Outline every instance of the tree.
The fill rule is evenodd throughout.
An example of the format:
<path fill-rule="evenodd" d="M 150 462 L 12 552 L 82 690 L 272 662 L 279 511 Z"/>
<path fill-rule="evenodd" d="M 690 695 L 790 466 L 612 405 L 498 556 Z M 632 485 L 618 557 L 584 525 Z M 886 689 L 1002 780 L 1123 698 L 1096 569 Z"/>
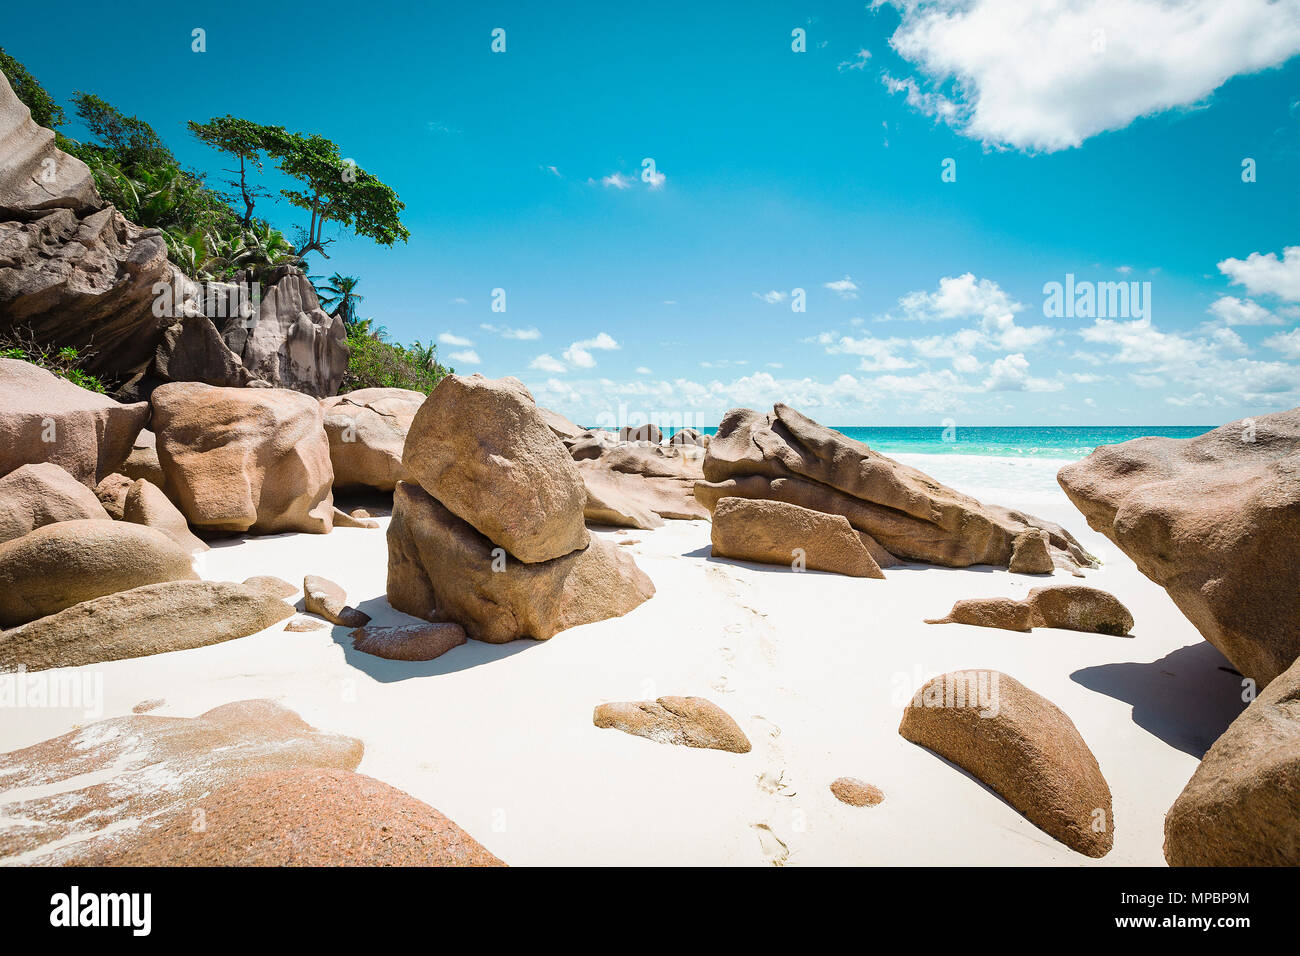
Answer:
<path fill-rule="evenodd" d="M 22 64 L 0 48 L 0 73 L 4 74 L 18 99 L 29 108 L 33 121 L 42 126 L 52 130 L 56 129 L 64 121 L 64 111 Z"/>
<path fill-rule="evenodd" d="M 99 148 L 111 161 L 121 166 L 165 167 L 178 165 L 176 159 L 150 125 L 137 117 L 126 115 L 96 95 L 78 91 L 73 99 L 78 117 L 87 128 L 100 142 Z"/>
<path fill-rule="evenodd" d="M 323 307 L 335 306 L 330 316 L 342 318 L 346 326 L 358 325 L 358 321 L 356 303 L 364 300 L 364 296 L 357 294 L 355 290 L 359 284 L 359 278 L 351 276 L 344 276 L 336 272 L 329 279 L 327 285 L 316 287 Z"/>
<path fill-rule="evenodd" d="M 270 195 L 269 191 L 248 182 L 248 166 L 253 165 L 259 173 L 263 168 L 262 156 L 268 136 L 283 137 L 283 130 L 273 130 L 251 121 L 229 115 L 209 120 L 205 125 L 191 121 L 186 125 L 200 141 L 235 158 L 238 162 L 238 168 L 225 171 L 238 175 L 238 179 L 229 181 L 230 186 L 239 188 L 245 208 L 240 225 L 247 230 L 252 224 L 256 198 Z"/>
<path fill-rule="evenodd" d="M 335 222 L 384 246 L 409 239 L 409 232 L 398 217 L 404 205 L 390 187 L 349 160 L 344 160 L 333 142 L 318 135 L 290 134 L 276 128 L 264 128 L 264 147 L 277 162 L 281 171 L 302 183 L 302 190 L 282 190 L 282 195 L 293 205 L 310 213 L 310 222 L 298 253 L 303 256 L 315 251 L 328 258 L 325 248 L 331 240 L 323 238 L 323 230 L 327 222 Z"/>

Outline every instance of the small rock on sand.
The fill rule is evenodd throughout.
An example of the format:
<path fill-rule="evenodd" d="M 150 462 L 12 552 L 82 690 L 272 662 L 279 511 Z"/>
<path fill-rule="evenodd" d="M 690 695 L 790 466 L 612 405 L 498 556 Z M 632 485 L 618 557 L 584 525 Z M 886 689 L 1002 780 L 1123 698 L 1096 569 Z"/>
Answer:
<path fill-rule="evenodd" d="M 751 744 L 741 729 L 727 713 L 707 699 L 696 697 L 669 697 L 651 701 L 606 703 L 596 707 L 592 718 L 596 727 L 616 729 L 661 743 L 745 753 L 751 751 Z"/>
<path fill-rule="evenodd" d="M 884 794 L 878 787 L 853 777 L 839 777 L 830 784 L 830 791 L 837 799 L 846 804 L 857 807 L 875 806 L 884 801 Z"/>
<path fill-rule="evenodd" d="M 370 621 L 370 616 L 348 605 L 346 591 L 334 582 L 317 575 L 306 575 L 304 579 L 304 606 L 306 611 L 318 615 L 335 624 L 355 628 L 363 626 Z"/>
<path fill-rule="evenodd" d="M 467 643 L 466 633 L 460 625 L 453 623 L 436 623 L 422 622 L 417 624 L 382 627 L 367 626 L 351 632 L 354 650 L 391 660 L 414 661 L 427 661 L 435 659 L 455 647 Z"/>

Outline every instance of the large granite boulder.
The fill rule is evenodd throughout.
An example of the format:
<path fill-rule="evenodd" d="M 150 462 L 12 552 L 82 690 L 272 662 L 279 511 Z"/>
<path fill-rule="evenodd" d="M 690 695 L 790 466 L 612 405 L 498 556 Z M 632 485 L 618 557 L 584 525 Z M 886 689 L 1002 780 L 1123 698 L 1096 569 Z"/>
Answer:
<path fill-rule="evenodd" d="M 362 741 L 316 730 L 291 711 L 270 700 L 245 700 L 221 705 L 192 718 L 134 714 L 103 720 L 0 756 L 0 778 L 24 781 L 16 799 L 0 806 L 10 825 L 0 829 L 0 857 L 47 865 L 61 865 L 132 838 L 137 829 L 183 812 L 190 826 L 204 818 L 191 809 L 213 792 L 249 775 L 304 768 L 356 769 L 364 752 Z"/>
<path fill-rule="evenodd" d="M 324 425 L 329 440 L 335 487 L 368 487 L 391 492 L 402 475 L 403 450 L 413 419 L 427 397 L 424 393 L 400 388 L 369 388 L 323 399 Z"/>
<path fill-rule="evenodd" d="M 61 209 L 84 213 L 99 207 L 100 201 L 91 172 L 84 163 L 56 149 L 54 132 L 35 123 L 27 106 L 20 101 L 4 75 L 0 74 L 0 176 L 0 219 Z"/>
<path fill-rule="evenodd" d="M 134 524 L 93 519 L 84 519 L 49 524 L 0 545 L 0 627 L 10 627 L 52 614 L 86 600 L 152 583 L 197 579 L 188 553 L 159 531 Z"/>
<path fill-rule="evenodd" d="M 327 533 L 333 528 L 332 469 L 320 403 L 307 395 L 287 389 L 213 387 L 196 383 L 171 383 L 156 389 L 151 398 L 158 456 L 169 494 L 194 528 L 219 532 L 276 533 L 290 531 Z"/>
<path fill-rule="evenodd" d="M 663 519 L 690 520 L 708 520 L 709 512 L 694 496 L 695 483 L 703 478 L 699 453 L 692 455 L 680 446 L 615 441 L 608 432 L 587 432 L 574 439 L 565 440 L 587 490 L 586 520 L 599 524 L 646 529 L 662 526 Z"/>
<path fill-rule="evenodd" d="M 22 665 L 29 671 L 58 667 L 72 667 L 202 647 L 254 634 L 294 614 L 294 607 L 256 587 L 225 582 L 173 580 L 97 596 L 5 632 L 0 639 L 0 671 Z"/>
<path fill-rule="evenodd" d="M 1267 688 L 1245 709 L 1211 747 L 1166 816 L 1164 854 L 1170 866 L 1300 866 L 1300 661 L 1270 682 Z"/>
<path fill-rule="evenodd" d="M 933 751 L 984 782 L 1039 828 L 1078 852 L 1091 857 L 1102 857 L 1112 848 L 1114 828 L 1111 793 L 1095 758 L 1069 717 L 1054 704 L 1007 675 L 996 671 L 957 671 L 927 681 L 906 708 L 898 732 L 905 738 Z"/>
<path fill-rule="evenodd" d="M 876 453 L 867 446 L 819 424 L 781 403 L 769 415 L 742 408 L 728 412 L 710 443 L 703 464 L 704 481 L 695 484 L 695 497 L 712 510 L 723 496 L 772 499 L 846 517 L 854 528 L 866 532 L 897 558 L 954 567 L 982 564 L 1009 567 L 1017 536 L 1032 526 L 1046 531 L 1056 565 L 1073 569 L 1095 563 L 1073 537 L 1061 527 L 1015 510 L 985 504 L 941 484 L 924 473 Z"/>
<path fill-rule="evenodd" d="M 79 519 L 111 520 L 94 492 L 78 481 L 57 465 L 47 462 L 22 466 L 0 479 L 0 544 L 12 540 L 48 524 Z"/>
<path fill-rule="evenodd" d="M 137 479 L 128 486 L 122 502 L 121 520 L 153 528 L 166 535 L 185 551 L 192 554 L 209 550 L 209 546 L 191 532 L 184 516 L 159 488 L 145 479 Z"/>
<path fill-rule="evenodd" d="M 134 438 L 149 419 L 148 403 L 123 404 L 83 388 L 25 361 L 0 358 L 0 476 L 25 465 L 46 462 L 56 464 L 90 489 L 117 469 L 130 453 Z"/>
<path fill-rule="evenodd" d="M 1097 449 L 1083 460 L 1062 468 L 1057 480 L 1091 526 L 1119 546 L 1148 578 L 1161 585 L 1198 630 L 1244 674 L 1264 686 L 1300 656 L 1300 408 L 1222 426 L 1194 439 L 1147 437 Z"/>
<path fill-rule="evenodd" d="M 834 572 L 856 577 L 885 578 L 873 555 L 873 551 L 888 560 L 888 556 L 870 536 L 853 528 L 843 516 L 814 511 L 784 502 L 738 498 L 722 498 L 716 505 L 711 530 L 712 555 L 810 570 Z"/>
<path fill-rule="evenodd" d="M 303 767 L 246 776 L 148 823 L 125 839 L 100 841 L 91 852 L 79 853 L 69 862 L 78 866 L 364 866 L 443 867 L 506 865 L 434 808 L 381 781 L 345 770 Z M 193 821 L 201 813 L 205 826 L 196 832 Z"/>
<path fill-rule="evenodd" d="M 654 585 L 623 549 L 594 537 L 587 546 L 546 562 L 520 562 L 415 484 L 400 482 L 395 490 L 393 514 L 388 530 L 389 561 L 387 587 L 388 602 L 397 610 L 435 622 L 448 621 L 460 624 L 470 637 L 493 644 L 524 638 L 544 640 L 564 629 L 626 614 L 654 594 Z"/>
<path fill-rule="evenodd" d="M 320 398 L 336 394 L 346 371 L 348 362 L 347 334 L 343 318 L 329 316 L 321 307 L 315 289 L 302 271 L 296 267 L 283 266 L 268 275 L 255 321 L 248 321 L 236 314 L 218 321 L 224 343 L 253 377 L 280 387 L 296 390 Z"/>
<path fill-rule="evenodd" d="M 586 547 L 589 536 L 582 517 L 587 493 L 575 464 L 549 428 L 528 391 L 516 378 L 490 380 L 481 376 L 452 376 L 444 377 L 417 412 L 408 432 L 404 454 L 405 473 L 451 512 L 524 563 L 546 562 Z"/>

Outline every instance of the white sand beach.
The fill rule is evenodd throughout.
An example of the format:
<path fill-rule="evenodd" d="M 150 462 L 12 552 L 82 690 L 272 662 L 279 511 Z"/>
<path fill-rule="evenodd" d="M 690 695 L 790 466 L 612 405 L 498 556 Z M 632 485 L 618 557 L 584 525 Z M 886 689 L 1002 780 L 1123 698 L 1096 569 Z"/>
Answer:
<path fill-rule="evenodd" d="M 1163 819 L 1204 752 L 1241 710 L 1240 679 L 1153 582 L 1104 537 L 1091 531 L 1055 484 L 1056 460 L 904 455 L 898 459 L 988 503 L 1011 505 L 1064 525 L 1103 563 L 1084 582 L 1110 592 L 1130 608 L 1137 623 L 1130 638 L 1039 628 L 1028 634 L 958 625 L 926 625 L 960 598 L 1023 594 L 1045 580 L 991 568 L 895 567 L 881 581 L 712 559 L 707 522 L 672 521 L 655 531 L 595 531 L 626 545 L 658 589 L 654 598 L 625 616 L 564 631 L 548 641 L 490 645 L 471 641 L 428 663 L 392 662 L 353 651 L 346 627 L 287 634 L 281 624 L 249 637 L 193 650 L 102 664 L 105 718 L 127 714 L 142 700 L 164 699 L 154 714 L 193 716 L 229 701 L 271 697 L 317 727 L 362 739 L 366 752 L 359 769 L 435 806 L 509 865 L 808 864 L 1162 865 Z M 904 703 L 927 677 L 961 668 L 1000 669 L 1051 700 L 1070 716 L 1099 762 L 1114 797 L 1115 848 L 1099 861 L 1078 854 L 1041 831 L 977 780 L 897 734 Z M 260 573 L 299 582 L 306 573 L 322 574 L 347 588 L 351 601 L 383 625 L 407 620 L 384 599 L 387 553 L 384 530 L 341 528 L 328 535 L 278 535 L 220 543 L 197 561 L 205 579 L 238 581 Z M 604 701 L 652 699 L 664 695 L 707 696 L 734 717 L 754 744 L 747 755 L 669 746 L 593 726 L 592 709 Z M 0 724 L 0 752 L 30 745 L 90 722 L 80 711 L 30 709 Z M 882 805 L 860 809 L 837 802 L 827 786 L 838 776 L 858 777 L 884 790 Z M 1057 570 L 1059 584 L 1076 580 Z"/>

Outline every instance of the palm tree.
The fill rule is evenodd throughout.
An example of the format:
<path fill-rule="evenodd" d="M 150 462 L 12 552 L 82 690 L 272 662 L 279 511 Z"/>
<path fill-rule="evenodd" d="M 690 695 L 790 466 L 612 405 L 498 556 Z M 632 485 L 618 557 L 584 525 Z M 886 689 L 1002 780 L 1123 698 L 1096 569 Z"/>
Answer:
<path fill-rule="evenodd" d="M 341 317 L 347 327 L 358 323 L 356 303 L 365 298 L 355 291 L 361 279 L 351 276 L 344 276 L 336 272 L 329 279 L 326 285 L 316 287 L 322 307 L 328 308 L 333 305 L 333 309 L 329 314 L 334 317 Z M 312 277 L 313 285 L 320 277 Z"/>
<path fill-rule="evenodd" d="M 424 345 L 418 339 L 408 350 L 413 360 L 423 369 L 432 371 L 438 366 L 436 351 L 437 347 L 435 343 Z"/>

